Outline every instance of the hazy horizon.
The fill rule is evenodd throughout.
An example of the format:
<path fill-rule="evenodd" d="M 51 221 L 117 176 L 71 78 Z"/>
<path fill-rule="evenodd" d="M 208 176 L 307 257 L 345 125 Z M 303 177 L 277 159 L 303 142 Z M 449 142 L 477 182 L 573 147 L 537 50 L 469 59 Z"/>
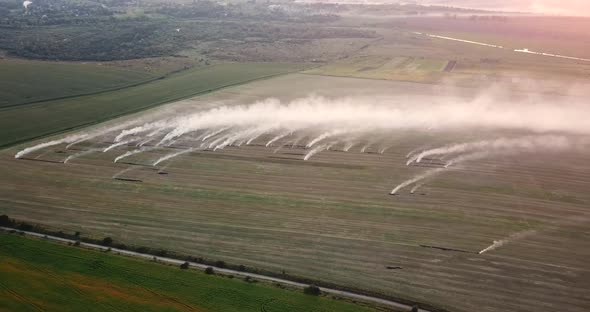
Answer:
<path fill-rule="evenodd" d="M 590 16 L 590 1 L 584 0 L 565 0 L 561 1 L 557 0 L 493 0 L 486 1 L 482 0 L 296 0 L 302 2 L 321 2 L 344 3 L 360 3 L 371 4 L 394 3 L 432 5 L 451 6 L 463 8 L 491 10 L 514 12 L 524 12 L 553 15 L 584 16 Z"/>
<path fill-rule="evenodd" d="M 491 0 L 487 1 L 475 0 L 417 0 L 416 3 L 425 4 L 435 4 L 457 6 L 463 7 L 500 10 L 509 11 L 524 11 L 536 13 L 565 15 L 590 16 L 590 1 L 586 0 Z"/>

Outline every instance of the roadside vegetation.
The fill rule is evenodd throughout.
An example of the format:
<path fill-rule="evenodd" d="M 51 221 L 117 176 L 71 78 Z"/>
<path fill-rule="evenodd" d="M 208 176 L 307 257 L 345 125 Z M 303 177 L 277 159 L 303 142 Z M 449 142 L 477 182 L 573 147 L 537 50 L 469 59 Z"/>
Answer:
<path fill-rule="evenodd" d="M 0 292 L 0 310 L 17 311 L 41 310 L 46 311 L 104 311 L 122 309 L 126 311 L 208 311 L 212 312 L 269 311 L 336 311 L 347 312 L 376 311 L 370 308 L 324 297 L 309 296 L 300 291 L 279 288 L 270 284 L 247 282 L 240 278 L 210 274 L 195 270 L 183 270 L 176 267 L 115 255 L 109 252 L 101 252 L 28 238 L 0 232 L 0 286 L 4 291 Z"/>
<path fill-rule="evenodd" d="M 388 300 L 405 304 L 409 306 L 417 306 L 417 302 L 409 300 L 387 296 L 369 291 L 336 284 L 329 282 L 288 274 L 284 269 L 280 273 L 250 266 L 238 265 L 234 263 L 227 263 L 223 261 L 194 256 L 185 255 L 172 250 L 127 244 L 121 242 L 115 241 L 110 237 L 105 237 L 102 239 L 84 236 L 81 232 L 77 231 L 73 233 L 69 232 L 51 230 L 42 225 L 12 219 L 6 215 L 0 215 L 0 227 L 8 228 L 7 232 L 11 234 L 25 235 L 25 232 L 32 232 L 44 235 L 46 239 L 48 235 L 55 237 L 72 241 L 66 243 L 70 246 L 79 247 L 81 242 L 101 246 L 108 247 L 107 252 L 111 252 L 111 247 L 117 250 L 131 251 L 140 254 L 153 256 L 153 262 L 158 262 L 158 259 L 165 258 L 185 261 L 179 265 L 179 269 L 186 270 L 190 268 L 190 262 L 204 265 L 208 265 L 203 272 L 207 275 L 216 275 L 215 268 L 232 270 L 238 272 L 251 273 L 290 281 L 302 284 L 310 285 L 302 289 L 303 294 L 314 296 L 319 296 L 323 293 L 318 286 L 326 287 L 332 289 Z M 433 312 L 446 312 L 446 310 L 422 303 L 419 305 Z M 259 281 L 249 276 L 244 276 L 244 281 L 248 283 L 256 283 Z M 280 288 L 285 288 L 286 286 L 275 282 L 274 285 Z M 2 229 L 0 229 L 0 235 L 2 235 Z M 389 307 L 386 311 L 392 311 Z"/>

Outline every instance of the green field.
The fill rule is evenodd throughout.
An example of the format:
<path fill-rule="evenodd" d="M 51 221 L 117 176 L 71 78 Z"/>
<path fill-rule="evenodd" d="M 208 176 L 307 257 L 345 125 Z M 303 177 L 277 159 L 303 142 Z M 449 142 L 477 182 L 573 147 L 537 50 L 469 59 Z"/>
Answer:
<path fill-rule="evenodd" d="M 328 298 L 305 295 L 301 291 L 281 289 L 266 283 L 249 283 L 242 279 L 208 275 L 200 271 L 182 270 L 175 266 L 170 266 L 107 253 L 68 246 L 4 233 L 0 234 L 0 311 L 152 311 L 208 311 L 212 312 L 273 311 L 281 312 L 312 311 L 366 312 L 375 310 Z"/>
<path fill-rule="evenodd" d="M 99 94 L 46 102 L 18 107 L 8 108 L 0 111 L 0 147 L 5 146 L 62 131 L 99 122 L 128 113 L 135 112 L 164 103 L 232 85 L 301 69 L 301 65 L 268 63 L 228 63 L 216 65 L 202 69 L 192 69 L 158 80 L 138 86 Z"/>
<path fill-rule="evenodd" d="M 308 74 L 362 78 L 424 82 L 436 82 L 442 75 L 440 74 L 446 65 L 448 60 L 432 58 L 401 56 L 379 56 L 363 55 L 345 59 L 323 66 L 305 71 Z"/>
<path fill-rule="evenodd" d="M 127 70 L 104 66 L 96 63 L 66 63 L 13 60 L 0 60 L 0 98 L 0 108 L 27 103 L 91 93 L 122 87 L 132 84 L 136 84 L 153 78 L 156 76 L 144 72 Z"/>

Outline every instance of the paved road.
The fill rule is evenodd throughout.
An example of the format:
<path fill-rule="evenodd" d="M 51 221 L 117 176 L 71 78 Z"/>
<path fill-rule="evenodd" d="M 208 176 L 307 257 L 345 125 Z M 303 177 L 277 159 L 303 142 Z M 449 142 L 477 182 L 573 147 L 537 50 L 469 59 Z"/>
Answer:
<path fill-rule="evenodd" d="M 410 311 L 412 307 L 408 305 L 399 302 L 358 294 L 351 292 L 321 287 L 322 292 L 367 302 L 380 304 L 404 311 Z M 194 268 L 198 268 L 203 270 L 209 267 L 213 267 L 216 272 L 241 276 L 248 276 L 256 279 L 275 282 L 282 284 L 303 288 L 309 285 L 278 278 L 252 273 L 239 271 L 191 262 L 189 262 L 190 266 Z M 152 260 L 155 256 L 148 254 L 140 253 L 111 247 L 111 251 L 124 255 L 132 256 Z M 76 240 L 67 239 L 33 232 L 16 230 L 16 231 L 25 233 L 32 236 L 68 243 L 74 243 Z M 158 261 L 167 263 L 179 265 L 186 261 L 164 257 L 156 257 Z M 110 247 L 90 243 L 80 242 L 81 246 L 102 250 L 106 250 Z M 1 227 L 0 228 L 7 231 L 14 230 L 13 228 Z M 424 309 L 419 309 L 419 312 L 431 312 Z"/>

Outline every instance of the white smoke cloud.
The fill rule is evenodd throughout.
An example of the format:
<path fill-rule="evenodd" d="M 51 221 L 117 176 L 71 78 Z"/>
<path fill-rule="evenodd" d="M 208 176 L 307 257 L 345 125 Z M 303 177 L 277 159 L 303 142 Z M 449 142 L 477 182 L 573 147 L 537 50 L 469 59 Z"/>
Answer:
<path fill-rule="evenodd" d="M 473 135 L 480 133 L 505 133 L 499 138 L 452 144 L 428 149 L 421 148 L 408 153 L 408 165 L 431 157 L 450 159 L 445 165 L 417 175 L 394 188 L 391 193 L 396 194 L 404 187 L 414 185 L 412 192 L 417 190 L 428 179 L 460 163 L 482 159 L 490 156 L 551 150 L 560 152 L 588 145 L 590 132 L 590 106 L 585 103 L 583 97 L 558 97 L 542 98 L 520 94 L 518 100 L 506 95 L 503 88 L 491 89 L 478 96 L 407 96 L 363 96 L 332 98 L 309 96 L 285 102 L 271 98 L 244 105 L 224 105 L 204 110 L 192 107 L 183 107 L 129 121 L 110 128 L 105 127 L 83 134 L 75 134 L 62 139 L 45 142 L 18 152 L 16 158 L 47 147 L 65 144 L 69 146 L 98 137 L 108 138 L 113 141 L 103 152 L 132 143 L 138 147 L 114 158 L 116 162 L 133 155 L 156 149 L 163 149 L 180 141 L 186 148 L 150 161 L 154 166 L 178 156 L 195 151 L 207 150 L 216 151 L 232 146 L 238 147 L 259 140 L 259 144 L 275 151 L 288 144 L 306 149 L 302 159 L 308 160 L 318 153 L 337 147 L 346 152 L 356 146 L 355 152 L 371 149 L 383 153 L 393 146 L 388 138 L 414 133 L 426 133 L 444 136 L 449 133 L 469 133 Z M 82 151 L 68 160 L 85 155 Z M 153 141 L 155 145 L 144 145 Z"/>
<path fill-rule="evenodd" d="M 513 234 L 508 237 L 504 239 L 494 241 L 493 244 L 483 249 L 478 253 L 481 254 L 491 251 L 500 247 L 512 241 L 519 239 L 521 239 L 536 233 L 536 231 L 532 230 L 526 230 L 528 231 L 524 231 Z"/>

